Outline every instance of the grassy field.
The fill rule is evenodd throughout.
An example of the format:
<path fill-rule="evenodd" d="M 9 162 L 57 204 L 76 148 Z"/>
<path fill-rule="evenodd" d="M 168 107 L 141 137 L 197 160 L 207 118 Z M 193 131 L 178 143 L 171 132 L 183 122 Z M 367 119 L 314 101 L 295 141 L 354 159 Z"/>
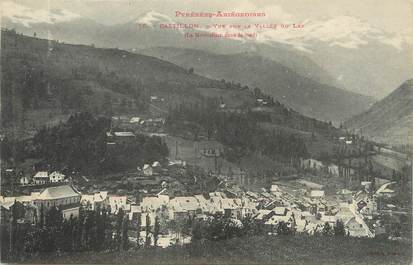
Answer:
<path fill-rule="evenodd" d="M 32 263 L 53 263 L 57 264 L 66 263 L 89 263 L 100 264 L 104 263 L 117 264 L 411 264 L 411 244 L 406 242 L 382 241 L 375 239 L 367 239 L 299 236 L 280 237 L 268 236 L 250 236 L 252 237 L 235 238 L 227 241 L 209 242 L 197 242 L 184 246 L 177 246 L 164 249 L 149 249 L 133 250 L 115 253 L 111 252 L 99 253 L 86 252 L 73 254 L 53 255 L 41 255 L 26 261 Z"/>

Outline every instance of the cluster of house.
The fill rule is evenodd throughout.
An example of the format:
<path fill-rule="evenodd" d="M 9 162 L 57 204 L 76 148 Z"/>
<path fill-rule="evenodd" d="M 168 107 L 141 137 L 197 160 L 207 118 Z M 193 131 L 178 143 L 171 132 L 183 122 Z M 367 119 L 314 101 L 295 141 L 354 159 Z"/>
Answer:
<path fill-rule="evenodd" d="M 163 194 L 165 189 L 158 194 L 154 196 L 143 197 L 140 202 L 136 202 L 129 200 L 127 196 L 108 195 L 107 192 L 99 192 L 87 195 L 82 195 L 81 202 L 86 208 L 92 210 L 98 207 L 105 207 L 115 214 L 121 209 L 128 214 L 131 220 L 141 218 L 141 226 L 146 226 L 146 221 L 148 217 L 151 223 L 149 225 L 154 226 L 156 216 L 163 223 L 171 221 L 179 222 L 185 220 L 190 217 L 205 218 L 209 215 L 219 213 L 224 214 L 230 217 L 238 219 L 244 217 L 248 214 L 253 214 L 256 210 L 256 204 L 247 198 L 229 198 L 222 192 L 209 193 L 207 197 L 203 195 L 197 195 L 181 197 L 173 197 Z"/>
<path fill-rule="evenodd" d="M 42 185 L 50 183 L 55 183 L 68 182 L 69 180 L 65 175 L 57 171 L 53 171 L 50 175 L 47 171 L 39 171 L 33 176 L 22 176 L 19 180 L 20 185 L 24 186 L 33 185 Z"/>
<path fill-rule="evenodd" d="M 270 230 L 275 228 L 281 222 L 298 232 L 313 234 L 321 231 L 327 221 L 333 228 L 338 220 L 342 221 L 349 235 L 356 237 L 370 237 L 374 236 L 364 221 L 365 216 L 372 216 L 377 208 L 374 200 L 361 196 L 361 193 L 355 194 L 349 191 L 342 191 L 337 194 L 337 201 L 326 200 L 324 190 L 311 190 L 300 196 L 293 195 L 281 189 L 276 185 L 272 185 L 270 191 L 255 192 L 249 191 L 243 192 L 241 196 L 237 196 L 229 190 L 214 192 L 204 195 L 197 195 L 181 197 L 171 197 L 165 194 L 165 189 L 156 195 L 143 197 L 139 203 L 125 196 L 110 195 L 105 192 L 98 192 L 94 194 L 82 195 L 81 201 L 84 207 L 92 210 L 98 207 L 105 207 L 110 209 L 112 213 L 116 213 L 121 209 L 128 214 L 130 220 L 140 218 L 140 226 L 146 226 L 146 220 L 150 222 L 149 226 L 154 226 L 156 216 L 161 223 L 167 223 L 171 221 L 178 223 L 190 217 L 200 219 L 205 219 L 214 214 L 220 213 L 235 220 L 240 220 L 248 215 L 260 221 Z"/>
<path fill-rule="evenodd" d="M 364 190 L 354 193 L 348 190 L 341 190 L 332 198 L 326 198 L 325 192 L 317 187 L 299 190 L 294 192 L 275 184 L 267 191 L 254 192 L 250 191 L 233 192 L 229 189 L 210 193 L 206 195 L 199 194 L 190 196 L 174 197 L 167 195 L 167 187 L 157 194 L 152 196 L 146 196 L 140 199 L 100 191 L 92 194 L 82 194 L 72 186 L 66 184 L 58 186 L 46 188 L 39 192 L 33 192 L 29 195 L 14 197 L 0 197 L 0 202 L 2 213 L 2 218 L 10 217 L 11 207 L 16 204 L 24 206 L 27 211 L 26 215 L 22 217 L 24 222 L 35 223 L 40 215 L 40 211 L 46 211 L 52 207 L 57 207 L 62 210 L 63 218 L 78 217 L 80 205 L 89 210 L 101 209 L 105 208 L 112 214 L 117 214 L 121 208 L 126 213 L 130 220 L 136 220 L 140 217 L 140 224 L 146 227 L 146 221 L 150 220 L 149 226 L 154 226 L 156 217 L 163 223 L 183 221 L 190 217 L 204 219 L 213 214 L 220 213 L 237 221 L 247 215 L 261 221 L 270 230 L 274 228 L 281 222 L 298 232 L 312 234 L 321 232 L 326 222 L 334 227 L 337 221 L 341 220 L 350 236 L 361 237 L 373 237 L 374 235 L 364 221 L 371 218 L 377 213 L 377 204 L 374 196 Z M 385 192 L 390 189 L 392 183 L 382 185 L 381 190 Z M 45 178 L 46 173 L 42 173 L 37 176 Z M 375 196 L 379 196 L 376 191 Z M 147 165 L 152 167 L 156 165 Z"/>
<path fill-rule="evenodd" d="M 14 206 L 20 206 L 24 208 L 24 214 L 19 221 L 32 224 L 37 222 L 41 215 L 42 210 L 44 214 L 53 207 L 59 208 L 62 212 L 63 218 L 68 219 L 71 217 L 76 217 L 79 215 L 79 211 L 81 195 L 72 185 L 61 185 L 60 186 L 50 187 L 46 188 L 39 192 L 33 192 L 29 195 L 9 197 L 0 196 L 1 217 L 4 224 L 11 216 L 12 208 Z"/>

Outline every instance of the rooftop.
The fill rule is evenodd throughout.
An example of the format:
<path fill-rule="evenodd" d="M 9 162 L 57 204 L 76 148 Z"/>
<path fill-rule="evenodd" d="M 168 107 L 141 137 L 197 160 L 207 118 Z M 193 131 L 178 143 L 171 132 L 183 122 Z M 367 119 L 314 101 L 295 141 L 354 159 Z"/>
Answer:
<path fill-rule="evenodd" d="M 45 200 L 56 199 L 72 197 L 81 195 L 78 192 L 74 190 L 74 188 L 68 185 L 62 185 L 64 186 L 51 187 L 44 189 L 37 198 L 37 199 L 41 200 Z"/>

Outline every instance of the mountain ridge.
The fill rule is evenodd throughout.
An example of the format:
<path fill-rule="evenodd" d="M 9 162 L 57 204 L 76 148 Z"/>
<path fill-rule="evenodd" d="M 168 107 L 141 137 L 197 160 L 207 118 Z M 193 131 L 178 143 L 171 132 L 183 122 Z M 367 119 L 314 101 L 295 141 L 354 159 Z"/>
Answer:
<path fill-rule="evenodd" d="M 258 53 L 250 52 L 227 54 L 217 54 L 206 51 L 202 51 L 194 49 L 182 49 L 176 48 L 162 47 L 140 50 L 139 52 L 169 61 L 186 68 L 193 67 L 195 72 L 211 78 L 243 83 L 251 87 L 260 87 L 266 93 L 276 98 L 281 102 L 301 113 L 305 113 L 306 115 L 328 121 L 332 121 L 337 124 L 367 109 L 367 106 L 373 102 L 373 99 L 338 88 L 321 84 L 309 78 L 301 76 L 291 69 L 281 64 L 262 56 Z"/>
<path fill-rule="evenodd" d="M 360 131 L 366 136 L 376 141 L 398 145 L 403 144 L 413 144 L 413 79 L 409 79 L 404 82 L 387 96 L 383 99 L 377 102 L 369 109 L 365 112 L 358 115 L 348 120 L 345 124 L 346 127 Z"/>

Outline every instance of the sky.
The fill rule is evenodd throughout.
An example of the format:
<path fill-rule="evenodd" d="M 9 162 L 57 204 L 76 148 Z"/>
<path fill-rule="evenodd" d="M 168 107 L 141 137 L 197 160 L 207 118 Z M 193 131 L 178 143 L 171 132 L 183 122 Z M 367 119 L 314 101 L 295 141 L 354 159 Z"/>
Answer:
<path fill-rule="evenodd" d="M 65 9 L 105 24 L 115 24 L 129 21 L 148 11 L 156 11 L 173 17 L 175 11 L 228 11 L 264 11 L 267 15 L 265 19 L 269 22 L 279 23 L 288 22 L 300 22 L 310 20 L 324 20 L 341 15 L 345 15 L 359 18 L 373 26 L 394 33 L 402 31 L 413 32 L 413 0 L 299 0 L 15 0 L 14 2 L 35 8 L 42 8 Z"/>

